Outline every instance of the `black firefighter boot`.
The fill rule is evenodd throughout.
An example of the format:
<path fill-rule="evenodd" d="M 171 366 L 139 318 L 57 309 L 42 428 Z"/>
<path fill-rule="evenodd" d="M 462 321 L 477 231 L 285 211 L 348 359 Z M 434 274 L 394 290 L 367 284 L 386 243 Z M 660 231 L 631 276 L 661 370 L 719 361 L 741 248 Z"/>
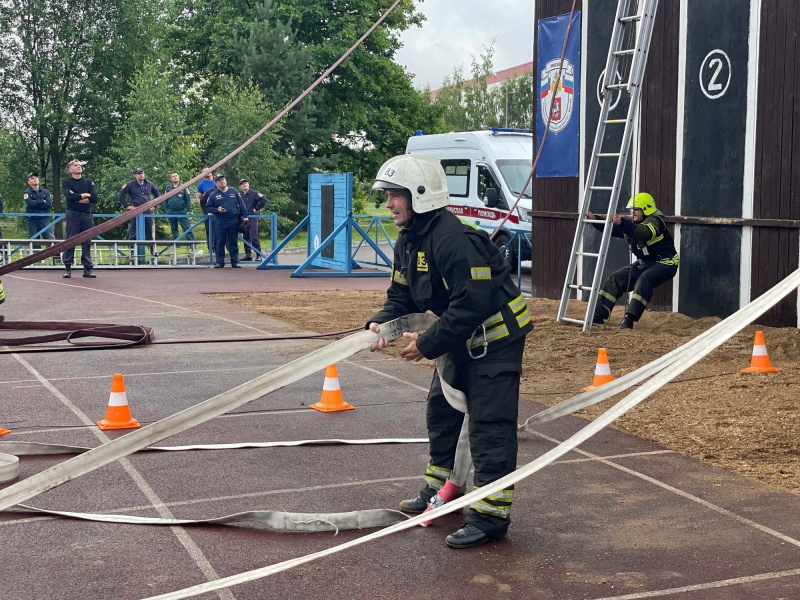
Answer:
<path fill-rule="evenodd" d="M 623 319 L 618 326 L 618 329 L 632 329 L 635 321 L 630 314 L 626 313 L 623 318 Z"/>
<path fill-rule="evenodd" d="M 65 270 L 62 276 L 64 278 L 71 278 L 71 265 L 65 265 Z"/>
<path fill-rule="evenodd" d="M 83 277 L 86 278 L 96 278 L 96 275 L 94 275 L 91 268 L 88 268 L 84 267 Z"/>

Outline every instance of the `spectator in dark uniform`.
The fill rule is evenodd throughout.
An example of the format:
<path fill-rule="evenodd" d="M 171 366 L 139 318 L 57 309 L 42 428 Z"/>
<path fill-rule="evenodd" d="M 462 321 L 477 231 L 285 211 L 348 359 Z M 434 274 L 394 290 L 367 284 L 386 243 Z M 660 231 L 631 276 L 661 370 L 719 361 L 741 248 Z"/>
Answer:
<path fill-rule="evenodd" d="M 66 239 L 70 238 L 93 227 L 93 214 L 91 205 L 96 203 L 98 199 L 97 192 L 94 184 L 91 180 L 82 178 L 82 164 L 77 160 L 73 160 L 68 163 L 70 177 L 62 181 L 62 189 L 66 204 Z M 94 278 L 91 256 L 91 242 L 88 240 L 82 243 L 81 263 L 84 269 L 83 277 Z M 75 251 L 74 246 L 62 253 L 62 261 L 65 267 L 64 278 L 70 278 Z"/>
<path fill-rule="evenodd" d="M 176 215 L 187 215 L 191 208 L 191 198 L 187 190 L 184 190 L 164 202 L 163 207 L 167 214 Z M 179 225 L 183 232 L 186 232 L 184 239 L 192 241 L 196 240 L 194 234 L 190 229 L 190 222 L 188 217 L 182 216 L 180 217 L 168 217 L 172 238 L 176 240 L 179 235 Z M 170 176 L 170 182 L 165 189 L 166 194 L 181 185 L 179 173 L 172 173 Z"/>
<path fill-rule="evenodd" d="M 241 179 L 239 182 L 239 187 L 248 215 L 258 214 L 260 210 L 266 206 L 267 200 L 265 196 L 257 190 L 251 189 L 247 179 Z M 259 219 L 248 219 L 248 230 L 244 238 L 247 243 L 244 247 L 244 260 L 248 261 L 252 260 L 251 251 L 251 247 L 260 253 L 261 247 L 258 233 Z"/>
<path fill-rule="evenodd" d="M 26 204 L 25 211 L 31 215 L 36 215 L 27 217 L 27 221 L 29 238 L 33 239 L 36 234 L 50 224 L 51 220 L 48 215 L 52 208 L 53 203 L 50 191 L 40 185 L 39 177 L 37 172 L 32 172 L 27 174 L 27 179 L 29 186 L 26 190 L 23 197 Z M 49 240 L 55 239 L 54 230 L 50 228 L 38 236 L 42 239 Z M 37 250 L 41 246 L 34 246 Z"/>
<path fill-rule="evenodd" d="M 150 181 L 146 179 L 142 168 L 136 168 L 134 172 L 135 178 L 123 185 L 118 195 L 118 202 L 129 211 L 151 200 L 161 195 L 157 187 Z M 144 240 L 153 241 L 153 220 L 144 218 Z M 138 240 L 136 219 L 129 221 L 129 229 L 128 240 Z M 140 247 L 138 253 L 140 259 L 144 259 L 144 248 Z M 150 245 L 151 256 L 155 257 L 154 246 Z M 150 209 L 146 214 L 150 214 L 154 211 Z"/>
<path fill-rule="evenodd" d="M 245 205 L 240 195 L 235 189 L 228 186 L 225 176 L 219 173 L 214 178 L 216 188 L 210 192 L 206 206 L 207 214 L 214 216 L 217 231 L 216 246 L 216 263 L 215 268 L 224 268 L 225 248 L 227 246 L 232 268 L 240 268 L 238 264 L 238 226 L 240 218 L 248 221 Z"/>

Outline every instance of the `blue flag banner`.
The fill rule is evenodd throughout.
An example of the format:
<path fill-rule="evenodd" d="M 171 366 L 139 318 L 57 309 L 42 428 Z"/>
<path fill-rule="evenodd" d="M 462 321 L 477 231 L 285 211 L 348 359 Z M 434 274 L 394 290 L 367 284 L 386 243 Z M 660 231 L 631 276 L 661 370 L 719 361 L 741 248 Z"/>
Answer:
<path fill-rule="evenodd" d="M 537 149 L 541 143 L 551 110 L 552 114 L 549 130 L 536 172 L 536 177 L 577 177 L 579 173 L 580 123 L 580 64 L 581 12 L 575 11 L 562 69 L 559 77 L 560 58 L 569 22 L 569 14 L 538 20 L 537 72 L 538 76 L 536 121 Z"/>

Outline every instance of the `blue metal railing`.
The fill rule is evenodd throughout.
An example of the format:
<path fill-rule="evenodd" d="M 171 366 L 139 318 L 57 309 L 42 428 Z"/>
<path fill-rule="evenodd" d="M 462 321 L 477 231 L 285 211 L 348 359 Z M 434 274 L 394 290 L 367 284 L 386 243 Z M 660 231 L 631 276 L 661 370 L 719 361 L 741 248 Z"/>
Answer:
<path fill-rule="evenodd" d="M 145 247 L 151 244 L 153 251 L 157 245 L 167 245 L 173 242 L 178 242 L 177 246 L 188 246 L 192 248 L 196 245 L 206 244 L 209 252 L 208 261 L 201 261 L 194 264 L 206 264 L 214 261 L 214 244 L 208 241 L 214 239 L 215 219 L 211 215 L 189 214 L 139 214 L 135 219 L 137 237 L 133 240 L 116 240 L 115 252 L 122 258 L 134 259 L 136 265 L 147 262 L 131 256 L 118 246 L 124 246 L 126 242 L 135 246 L 137 256 L 144 258 Z M 52 221 L 29 237 L 14 238 L 21 243 L 11 246 L 8 250 L 8 259 L 27 250 L 37 250 L 43 243 L 53 243 L 60 240 L 49 240 L 42 237 L 48 232 L 53 232 L 56 225 L 65 220 L 65 213 L 33 213 L 8 212 L 0 213 L 0 217 L 49 217 Z M 192 223 L 189 229 L 183 231 L 174 239 L 149 241 L 145 239 L 145 219 L 162 220 L 170 218 L 188 218 Z M 278 231 L 278 217 L 277 212 L 263 215 L 248 215 L 249 219 L 268 220 L 270 224 L 269 235 L 273 251 L 277 245 Z M 267 257 L 267 252 L 257 250 L 247 241 L 240 237 L 247 253 L 254 254 L 262 260 Z M 186 237 L 189 232 L 196 233 L 207 226 L 207 240 L 197 239 L 193 241 Z M 113 218 L 119 216 L 119 213 L 95 213 L 92 218 Z M 161 256 L 170 251 L 170 247 L 166 246 L 156 254 Z M 113 242 L 98 235 L 96 240 Z M 277 258 L 273 260 L 277 265 Z"/>

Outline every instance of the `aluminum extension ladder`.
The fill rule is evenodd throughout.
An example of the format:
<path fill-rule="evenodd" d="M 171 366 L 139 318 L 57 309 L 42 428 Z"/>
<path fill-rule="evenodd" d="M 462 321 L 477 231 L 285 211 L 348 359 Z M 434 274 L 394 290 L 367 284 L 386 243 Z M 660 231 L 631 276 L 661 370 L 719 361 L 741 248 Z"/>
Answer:
<path fill-rule="evenodd" d="M 590 163 L 578 215 L 578 222 L 556 321 L 581 325 L 585 332 L 591 327 L 612 230 L 612 219 L 617 207 L 631 140 L 638 109 L 642 83 L 651 39 L 658 0 L 619 0 L 607 59 L 603 84 L 603 100 Z M 584 233 L 588 224 L 603 222 L 598 220 L 590 220 L 585 217 L 595 193 L 607 199 L 607 207 L 600 246 L 597 252 L 583 251 Z M 588 291 L 589 297 L 583 320 L 566 317 L 567 308 L 570 298 L 577 297 Z M 578 261 L 587 258 L 595 258 L 596 262 L 591 285 L 583 285 L 576 280 Z M 624 124 L 624 130 L 619 148 L 603 148 L 607 125 L 616 127 Z M 598 162 L 612 159 L 617 161 L 613 182 L 597 181 Z M 616 91 L 618 95 L 626 91 L 630 96 L 627 113 L 623 119 L 611 114 Z M 619 83 L 615 82 L 619 74 Z"/>

